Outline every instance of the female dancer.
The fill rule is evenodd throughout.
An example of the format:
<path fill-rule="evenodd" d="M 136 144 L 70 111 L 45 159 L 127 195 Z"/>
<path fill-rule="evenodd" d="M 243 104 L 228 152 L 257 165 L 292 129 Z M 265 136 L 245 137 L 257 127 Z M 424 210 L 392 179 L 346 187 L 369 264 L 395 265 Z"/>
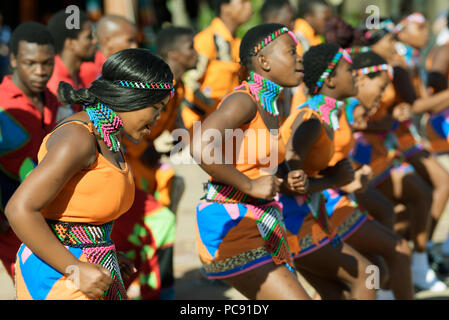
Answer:
<path fill-rule="evenodd" d="M 160 111 L 168 102 L 173 86 L 173 75 L 165 62 L 144 49 L 127 49 L 112 55 L 104 64 L 101 77 L 92 83 L 91 88 L 75 91 L 69 84 L 61 83 L 59 89 L 60 101 L 85 105 L 85 110 L 69 117 L 44 138 L 38 156 L 39 164 L 24 181 L 8 203 L 6 214 L 14 231 L 23 242 L 18 252 L 16 264 L 17 276 L 17 299 L 127 299 L 119 265 L 124 261 L 118 261 L 110 235 L 113 221 L 130 208 L 134 198 L 134 187 L 133 178 L 120 150 L 120 139 L 122 129 L 135 140 L 141 139 L 160 116 Z M 132 267 L 128 264 L 124 276 L 130 275 Z"/>
<path fill-rule="evenodd" d="M 293 171 L 281 179 L 268 170 L 270 166 L 275 168 L 284 161 L 285 149 L 281 136 L 277 132 L 279 127 L 276 100 L 282 87 L 293 87 L 299 85 L 303 77 L 302 62 L 296 51 L 296 38 L 285 26 L 278 24 L 262 24 L 251 29 L 244 35 L 240 48 L 241 64 L 250 72 L 248 80 L 223 99 L 218 109 L 211 114 L 202 124 L 202 137 L 191 144 L 191 153 L 205 171 L 210 174 L 211 180 L 207 185 L 206 201 L 197 206 L 197 235 L 199 255 L 209 279 L 221 278 L 250 299 L 309 299 L 308 295 L 297 280 L 286 237 L 283 221 L 281 204 L 273 198 L 280 189 L 303 191 L 307 188 L 305 177 L 300 171 Z M 215 132 L 214 142 L 220 145 L 211 151 L 209 145 L 204 145 L 201 140 L 206 141 L 206 136 Z M 226 160 L 225 164 L 207 160 L 208 151 L 218 158 L 226 151 Z M 245 134 L 235 146 L 232 142 L 237 139 L 238 132 Z M 230 140 L 232 150 L 226 149 Z M 200 145 L 199 152 L 195 150 Z M 224 142 L 225 150 L 221 147 Z"/>
<path fill-rule="evenodd" d="M 335 44 L 326 44 L 311 48 L 304 58 L 305 64 L 305 83 L 314 96 L 300 108 L 293 124 L 286 122 L 287 128 L 291 128 L 291 138 L 287 146 L 293 155 L 290 167 L 295 168 L 299 163 L 309 176 L 314 176 L 315 180 L 311 178 L 309 190 L 313 192 L 331 188 L 335 190 L 326 190 L 327 195 L 326 208 L 331 216 L 328 224 L 323 226 L 335 231 L 330 233 L 334 243 L 339 239 L 352 239 L 351 244 L 357 249 L 351 248 L 348 244 L 343 244 L 342 249 L 363 263 L 365 259 L 359 252 L 365 255 L 374 253 L 382 255 L 387 262 L 389 268 L 397 274 L 397 270 L 401 270 L 402 274 L 391 279 L 391 285 L 399 299 L 411 299 L 413 296 L 410 273 L 405 272 L 409 266 L 409 251 L 406 243 L 386 228 L 370 220 L 366 216 L 349 195 L 334 189 L 348 184 L 351 180 L 338 184 L 325 185 L 331 181 L 332 175 L 325 175 L 320 179 L 324 169 L 334 160 L 335 167 L 330 167 L 326 170 L 331 172 L 348 160 L 342 147 L 343 143 L 334 141 L 334 146 L 338 145 L 340 149 L 334 156 L 328 151 L 329 132 L 334 140 L 338 133 L 340 140 L 344 140 L 340 131 L 344 131 L 342 119 L 338 115 L 341 111 L 339 107 L 343 106 L 342 100 L 356 93 L 353 82 L 350 64 L 341 58 L 344 54 L 342 49 Z M 338 255 L 333 254 L 333 259 L 329 259 L 326 265 L 322 265 L 323 259 L 330 256 L 333 246 L 327 246 L 305 256 L 305 250 L 296 255 L 295 264 L 304 275 L 303 270 L 307 270 L 306 279 L 311 280 L 318 291 L 325 294 L 330 283 L 325 284 L 324 279 L 332 279 L 331 283 L 346 282 L 341 273 L 336 275 L 331 273 Z M 299 216 L 298 210 L 293 210 L 294 203 L 285 203 L 286 228 L 292 230 L 297 227 L 297 223 L 289 215 Z M 311 126 L 310 121 L 315 122 L 317 127 L 316 136 L 307 136 L 305 129 L 307 125 Z M 352 290 L 352 298 L 370 298 L 363 295 L 363 291 Z M 348 262 L 343 257 L 341 266 L 343 270 L 348 270 Z M 319 112 L 315 117 L 310 116 L 310 109 Z M 300 245 L 304 237 L 300 232 L 298 236 Z M 320 73 L 319 67 L 323 68 L 327 75 Z M 321 186 L 317 188 L 317 181 L 321 179 Z M 325 278 L 319 281 L 316 276 Z M 307 202 L 313 202 L 313 196 Z M 318 126 L 318 118 L 322 124 Z M 311 272 L 315 277 L 310 277 Z M 287 130 L 285 137 L 289 134 Z M 330 153 L 330 158 L 326 158 Z"/>
<path fill-rule="evenodd" d="M 447 102 L 447 93 L 440 93 L 429 98 L 423 96 L 423 90 L 419 89 L 418 73 L 413 68 L 413 82 L 407 66 L 416 66 L 416 54 L 409 48 L 406 58 L 398 56 L 396 52 L 396 37 L 403 38 L 400 34 L 413 25 L 424 24 L 422 15 L 416 14 L 408 17 L 395 27 L 389 19 L 382 19 L 378 26 L 372 30 L 365 30 L 362 41 L 370 46 L 371 50 L 378 54 L 394 67 L 393 80 L 387 87 L 381 100 L 379 109 L 370 119 L 370 126 L 376 127 L 378 132 L 383 131 L 385 137 L 391 131 L 395 136 L 391 136 L 396 142 L 391 147 L 403 154 L 406 162 L 412 165 L 417 174 L 422 178 L 420 184 L 422 190 L 427 190 L 423 182 L 427 182 L 432 188 L 431 215 L 433 221 L 431 225 L 435 226 L 444 209 L 449 197 L 449 175 L 430 152 L 425 149 L 417 139 L 416 131 L 409 118 L 404 117 L 408 109 L 416 113 L 431 109 L 439 108 Z M 432 227 L 425 223 L 418 226 L 413 230 L 415 244 L 412 262 L 413 277 L 415 285 L 421 289 L 444 290 L 446 286 L 438 280 L 428 265 L 426 247 Z M 415 39 L 426 43 L 425 33 Z M 392 120 L 392 114 L 403 114 L 396 120 Z M 383 188 L 384 193 L 394 189 Z M 414 216 L 414 214 L 402 214 L 402 216 Z"/>

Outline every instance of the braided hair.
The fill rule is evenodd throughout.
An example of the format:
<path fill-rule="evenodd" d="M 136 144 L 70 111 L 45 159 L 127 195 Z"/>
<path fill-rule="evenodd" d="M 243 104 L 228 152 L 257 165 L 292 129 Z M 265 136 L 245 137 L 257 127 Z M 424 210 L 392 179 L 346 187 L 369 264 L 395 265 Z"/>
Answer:
<path fill-rule="evenodd" d="M 367 19 L 363 20 L 357 28 L 358 32 L 358 37 L 354 38 L 355 45 L 365 46 L 369 46 L 373 45 L 383 38 L 386 34 L 394 32 L 391 28 L 387 27 L 387 23 L 392 20 L 385 18 L 379 18 L 379 24 L 374 28 L 368 28 Z"/>
<path fill-rule="evenodd" d="M 65 103 L 83 105 L 89 105 L 101 103 L 111 107 L 114 111 L 127 112 L 146 108 L 159 102 L 171 94 L 172 89 L 168 87 L 153 87 L 153 84 L 173 84 L 173 75 L 167 63 L 146 49 L 126 49 L 118 52 L 109 57 L 103 65 L 101 77 L 93 82 L 89 88 L 85 89 L 76 90 L 69 84 L 65 82 L 60 82 L 58 90 L 58 94 L 59 100 Z M 126 86 L 120 84 L 122 81 Z"/>
<path fill-rule="evenodd" d="M 328 67 L 332 60 L 339 50 L 340 46 L 335 43 L 323 43 L 312 47 L 305 53 L 303 57 L 304 73 L 304 82 L 308 88 L 309 92 L 313 92 L 320 77 L 325 71 Z M 332 75 L 335 71 L 335 67 L 334 69 L 330 75 Z"/>

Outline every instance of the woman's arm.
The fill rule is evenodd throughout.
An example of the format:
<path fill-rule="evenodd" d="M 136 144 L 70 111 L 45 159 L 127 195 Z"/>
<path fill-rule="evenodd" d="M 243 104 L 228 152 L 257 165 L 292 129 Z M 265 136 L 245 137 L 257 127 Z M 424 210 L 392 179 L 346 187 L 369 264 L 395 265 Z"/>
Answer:
<path fill-rule="evenodd" d="M 16 234 L 30 250 L 58 271 L 68 276 L 68 266 L 80 266 L 80 290 L 92 297 L 103 294 L 99 289 L 107 288 L 109 278 L 104 274 L 106 269 L 95 265 L 81 267 L 79 262 L 59 241 L 49 227 L 41 213 L 42 209 L 52 200 L 56 197 L 67 181 L 75 174 L 85 168 L 89 167 L 96 159 L 96 147 L 90 132 L 80 125 L 68 125 L 53 133 L 47 143 L 47 154 L 41 162 L 28 176 L 22 183 L 13 195 L 7 205 L 5 213 L 12 228 Z"/>
<path fill-rule="evenodd" d="M 422 113 L 426 112 L 437 113 L 447 108 L 449 99 L 449 89 L 442 91 L 431 96 L 422 97 L 418 98 L 412 83 L 410 75 L 407 70 L 400 67 L 394 67 L 394 85 L 399 94 L 403 100 L 411 105 L 413 112 L 418 113 Z"/>
<path fill-rule="evenodd" d="M 256 198 L 271 199 L 279 189 L 278 187 L 282 180 L 274 176 L 264 176 L 253 180 L 248 177 L 239 171 L 231 164 L 225 162 L 222 146 L 226 143 L 225 135 L 228 130 L 234 130 L 251 121 L 256 115 L 257 107 L 253 100 L 245 93 L 237 93 L 228 96 L 219 109 L 210 114 L 201 125 L 201 136 L 195 137 L 190 146 L 191 154 L 195 160 L 199 162 L 200 167 L 216 180 L 223 183 L 234 187 Z M 203 137 L 210 135 L 219 138 L 206 141 L 202 141 Z M 214 159 L 221 160 L 221 163 L 214 163 Z"/>
<path fill-rule="evenodd" d="M 305 121 L 303 119 L 302 113 L 299 113 L 292 127 L 292 131 L 293 133 L 287 144 L 287 160 L 289 165 L 292 170 L 296 170 L 301 169 L 304 161 L 311 148 L 320 136 L 322 128 L 321 122 L 313 115 L 309 120 Z M 342 184 L 348 183 L 348 177 L 344 176 L 345 172 L 349 174 L 352 173 L 346 169 L 350 168 L 344 163 L 339 163 L 333 168 L 332 173 L 323 175 L 320 177 L 308 177 L 308 193 L 318 192 L 330 188 L 334 188 Z"/>

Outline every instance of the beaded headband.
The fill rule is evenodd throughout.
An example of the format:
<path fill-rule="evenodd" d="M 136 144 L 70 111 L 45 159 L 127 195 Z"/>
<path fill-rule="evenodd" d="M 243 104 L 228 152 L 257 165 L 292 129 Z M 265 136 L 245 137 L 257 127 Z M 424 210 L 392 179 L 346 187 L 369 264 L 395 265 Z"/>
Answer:
<path fill-rule="evenodd" d="M 401 31 L 409 24 L 413 22 L 420 24 L 422 24 L 426 22 L 426 18 L 420 13 L 418 12 L 414 12 L 416 13 L 413 13 L 408 16 L 400 21 L 397 25 L 394 30 L 395 33 L 397 33 Z"/>
<path fill-rule="evenodd" d="M 255 55 L 266 46 L 275 39 L 281 35 L 285 33 L 287 33 L 292 37 L 295 42 L 297 46 L 298 42 L 295 35 L 286 27 L 282 27 L 282 28 L 272 33 L 263 40 L 256 46 L 255 46 L 252 54 Z"/>
<path fill-rule="evenodd" d="M 174 88 L 172 83 L 160 83 L 142 82 L 120 80 L 114 82 L 126 88 L 145 89 L 156 90 L 160 89 L 165 90 L 171 90 L 170 93 L 170 97 L 171 99 L 174 95 Z"/>
<path fill-rule="evenodd" d="M 360 53 L 363 53 L 368 52 L 372 49 L 368 46 L 362 46 L 360 47 L 356 47 L 348 48 L 344 49 L 346 53 L 350 55 L 350 56 L 354 56 Z"/>
<path fill-rule="evenodd" d="M 344 49 L 340 48 L 333 58 L 331 62 L 324 72 L 322 74 L 316 83 L 316 85 L 313 91 L 313 94 L 317 94 L 318 92 L 321 88 L 323 84 L 325 79 L 330 75 L 342 57 L 344 59 L 349 63 L 352 64 L 352 59 Z"/>
<path fill-rule="evenodd" d="M 366 67 L 359 69 L 356 71 L 358 75 L 362 75 L 367 74 L 374 73 L 382 71 L 387 71 L 388 74 L 390 79 L 392 80 L 393 78 L 393 69 L 390 65 L 386 64 L 380 64 L 382 65 L 377 65 Z"/>
<path fill-rule="evenodd" d="M 383 21 L 374 26 L 375 27 L 370 28 L 370 30 L 366 31 L 364 35 L 366 37 L 364 38 L 370 39 L 373 35 L 375 31 L 384 30 L 390 33 L 393 33 L 395 29 L 395 24 L 389 19 L 387 19 Z"/>

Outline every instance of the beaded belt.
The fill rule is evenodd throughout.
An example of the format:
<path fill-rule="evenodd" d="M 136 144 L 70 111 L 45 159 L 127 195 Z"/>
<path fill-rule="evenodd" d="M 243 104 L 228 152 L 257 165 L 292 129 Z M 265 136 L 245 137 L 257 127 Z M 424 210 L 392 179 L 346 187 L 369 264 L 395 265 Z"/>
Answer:
<path fill-rule="evenodd" d="M 110 236 L 112 231 L 113 221 L 102 225 L 94 225 L 83 223 L 78 223 L 47 220 L 47 223 L 53 231 L 59 240 L 63 245 L 82 249 L 84 255 L 90 263 L 98 264 L 109 270 L 111 274 L 112 283 L 104 293 L 103 299 L 108 300 L 120 300 L 127 299 L 127 293 L 121 276 L 119 264 L 117 259 L 115 246 Z"/>
<path fill-rule="evenodd" d="M 110 235 L 112 230 L 113 222 L 111 222 L 101 225 L 94 225 L 83 223 L 64 222 L 52 220 L 47 220 L 47 222 L 57 237 L 63 245 L 79 248 L 100 247 L 113 245 Z"/>
<path fill-rule="evenodd" d="M 204 190 L 207 194 L 201 199 L 204 200 L 222 203 L 244 203 L 256 205 L 263 205 L 272 202 L 267 200 L 255 198 L 249 195 L 244 193 L 236 188 L 231 186 L 216 182 L 210 182 L 204 183 Z"/>
<path fill-rule="evenodd" d="M 244 204 L 252 213 L 257 225 L 259 231 L 265 243 L 265 246 L 275 264 L 286 264 L 290 270 L 294 270 L 291 252 L 288 244 L 287 237 L 282 214 L 282 205 L 279 201 L 259 199 L 252 197 L 231 186 L 226 185 L 214 182 L 207 182 L 205 186 L 206 195 L 203 199 L 214 202 L 223 203 L 224 205 L 240 203 Z"/>

